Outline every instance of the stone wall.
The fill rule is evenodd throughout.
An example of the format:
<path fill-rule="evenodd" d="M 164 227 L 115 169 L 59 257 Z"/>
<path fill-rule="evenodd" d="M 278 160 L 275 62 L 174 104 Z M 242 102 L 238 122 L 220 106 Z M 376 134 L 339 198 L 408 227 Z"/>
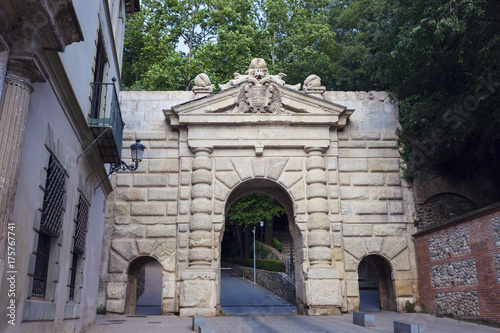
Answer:
<path fill-rule="evenodd" d="M 397 106 L 391 103 L 385 92 L 327 92 L 324 97 L 355 110 L 344 130 L 338 132 L 338 158 L 339 172 L 338 176 L 341 222 L 333 225 L 334 242 L 343 245 L 343 256 L 336 256 L 336 260 L 342 260 L 345 268 L 345 276 L 347 303 L 344 311 L 353 311 L 359 309 L 359 297 L 358 266 L 362 259 L 369 255 L 379 255 L 390 261 L 395 281 L 394 285 L 398 309 L 401 311 L 407 301 L 414 302 L 417 295 L 416 276 L 414 254 L 414 243 L 410 236 L 415 230 L 413 224 L 415 217 L 414 201 L 411 186 L 401 178 L 399 152 L 392 148 L 396 147 Z"/>
<path fill-rule="evenodd" d="M 289 276 L 282 272 L 275 272 L 258 269 L 256 269 L 256 283 L 292 304 L 296 304 L 296 300 L 295 283 Z M 248 280 L 253 281 L 254 273 L 254 268 L 244 267 L 239 265 L 224 263 L 225 267 L 231 268 L 231 275 L 236 276 L 243 277 Z"/>
<path fill-rule="evenodd" d="M 421 302 L 432 313 L 454 316 L 460 318 L 481 319 L 500 323 L 500 247 L 497 243 L 495 230 L 500 219 L 500 204 L 495 204 L 440 224 L 428 227 L 415 234 Z"/>
<path fill-rule="evenodd" d="M 440 288 L 456 286 L 478 285 L 478 279 L 475 258 L 467 259 L 430 266 L 431 282 L 432 288 Z"/>
<path fill-rule="evenodd" d="M 213 315 L 220 296 L 219 247 L 224 225 L 224 214 L 232 203 L 240 197 L 249 193 L 262 192 L 279 200 L 286 208 L 294 246 L 298 312 L 313 314 L 330 314 L 359 309 L 358 265 L 366 256 L 375 255 L 385 259 L 390 267 L 387 282 L 400 311 L 406 302 L 418 299 L 417 275 L 413 239 L 415 213 L 411 186 L 401 179 L 395 132 L 397 107 L 390 102 L 385 92 L 326 92 L 324 96 L 330 103 L 296 92 L 283 90 L 283 100 L 294 106 L 288 115 L 216 113 L 214 109 L 233 109 L 224 101 L 234 101 L 237 96 L 225 91 L 197 100 L 192 92 L 124 92 L 121 101 L 124 120 L 127 124 L 124 134 L 124 148 L 140 138 L 146 147 L 144 158 L 136 172 L 121 172 L 113 178 L 115 191 L 107 201 L 107 223 L 101 275 L 101 292 L 111 312 L 125 312 L 128 266 L 139 257 L 152 256 L 163 265 L 163 313 L 198 314 Z M 346 125 L 334 111 L 350 117 Z M 305 107 L 312 115 L 293 111 Z M 310 107 L 319 101 L 322 107 Z"/>
<path fill-rule="evenodd" d="M 428 226 L 443 222 L 451 218 L 460 216 L 473 211 L 478 208 L 472 201 L 460 195 L 444 193 L 432 197 L 422 204 L 417 204 L 417 215 L 419 223 L 418 226 L 420 230 Z"/>
<path fill-rule="evenodd" d="M 443 259 L 449 256 L 456 256 L 469 253 L 471 252 L 469 234 L 467 227 L 463 226 L 455 229 L 447 230 L 442 233 L 436 235 L 429 238 L 429 248 L 430 256 L 431 260 Z"/>
<path fill-rule="evenodd" d="M 479 318 L 480 316 L 479 305 L 477 291 L 464 291 L 460 292 L 435 293 L 435 297 L 437 313 L 462 318 Z"/>

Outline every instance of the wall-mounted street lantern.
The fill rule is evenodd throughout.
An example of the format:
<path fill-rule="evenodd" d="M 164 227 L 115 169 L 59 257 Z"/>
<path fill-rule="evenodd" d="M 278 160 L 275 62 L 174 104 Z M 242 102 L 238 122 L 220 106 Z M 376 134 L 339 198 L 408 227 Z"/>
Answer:
<path fill-rule="evenodd" d="M 136 164 L 132 165 L 128 165 L 123 161 L 120 162 L 122 163 L 115 164 L 111 164 L 110 172 L 109 174 L 120 171 L 127 171 L 125 170 L 133 171 L 137 170 L 139 162 L 141 162 L 143 157 L 145 146 L 140 143 L 141 139 L 136 139 L 136 142 L 130 146 L 132 159 L 132 162 Z"/>
<path fill-rule="evenodd" d="M 136 139 L 136 142 L 130 146 L 131 150 L 131 154 L 133 165 L 127 165 L 123 160 L 119 163 L 115 164 L 111 164 L 109 173 L 108 173 L 107 177 L 113 173 L 120 171 L 124 171 L 126 170 L 133 171 L 137 170 L 139 164 L 142 160 L 145 146 L 140 143 L 141 139 Z M 95 187 L 94 192 L 99 188 L 106 178 L 105 178 Z"/>

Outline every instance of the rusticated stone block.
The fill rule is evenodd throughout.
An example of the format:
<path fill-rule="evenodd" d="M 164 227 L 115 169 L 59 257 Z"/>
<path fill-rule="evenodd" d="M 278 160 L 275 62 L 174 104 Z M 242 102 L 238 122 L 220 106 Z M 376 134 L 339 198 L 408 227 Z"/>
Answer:
<path fill-rule="evenodd" d="M 126 289 L 127 285 L 126 282 L 108 282 L 106 288 L 106 294 L 107 298 L 114 299 L 118 299 L 125 298 Z"/>
<path fill-rule="evenodd" d="M 314 230 L 309 232 L 307 236 L 308 244 L 309 247 L 320 246 L 325 246 L 327 247 L 331 245 L 331 238 L 330 233 L 325 230 Z"/>
<path fill-rule="evenodd" d="M 178 199 L 178 188 L 152 188 L 148 190 L 148 201 L 174 201 Z"/>
<path fill-rule="evenodd" d="M 353 205 L 354 212 L 361 215 L 364 214 L 387 214 L 388 211 L 386 202 L 369 201 L 363 202 L 364 201 L 360 201 L 358 202 L 354 202 Z"/>
<path fill-rule="evenodd" d="M 308 171 L 306 175 L 306 183 L 308 184 L 317 183 L 326 184 L 327 182 L 327 173 L 323 170 L 318 169 L 314 169 L 309 171 Z"/>
<path fill-rule="evenodd" d="M 118 253 L 123 257 L 129 261 L 134 258 L 138 255 L 138 253 L 134 239 L 116 239 L 112 241 L 111 245 L 112 249 L 116 251 Z"/>
<path fill-rule="evenodd" d="M 272 158 L 270 159 L 269 159 L 266 173 L 268 178 L 276 180 L 279 179 L 280 176 L 284 168 L 287 163 L 288 159 L 282 158 Z"/>
<path fill-rule="evenodd" d="M 230 189 L 237 185 L 240 181 L 239 177 L 235 171 L 230 171 L 232 172 L 217 172 L 216 174 L 216 178 Z"/>
<path fill-rule="evenodd" d="M 306 170 L 318 169 L 325 170 L 326 168 L 326 164 L 325 159 L 321 156 L 308 156 L 306 160 Z"/>
<path fill-rule="evenodd" d="M 352 185 L 373 186 L 380 186 L 385 184 L 384 174 L 368 173 L 354 173 L 352 174 L 351 175 L 351 179 Z"/>
<path fill-rule="evenodd" d="M 151 173 L 158 173 L 162 172 L 171 173 L 175 173 L 179 172 L 179 161 L 176 159 L 153 159 L 149 161 L 149 166 L 148 171 Z"/>
<path fill-rule="evenodd" d="M 251 163 L 249 165 L 248 160 L 244 159 L 233 159 L 231 160 L 235 168 L 235 170 L 239 176 L 241 180 L 249 179 L 253 176 Z"/>
<path fill-rule="evenodd" d="M 314 199 L 309 199 L 307 202 L 307 212 L 310 213 L 315 213 L 319 212 L 328 213 L 329 208 L 328 204 L 328 200 L 325 198 L 312 198 Z"/>
<path fill-rule="evenodd" d="M 306 190 L 307 198 L 309 199 L 318 197 L 323 198 L 327 198 L 328 196 L 328 191 L 327 187 L 323 184 L 318 183 L 315 183 L 307 185 Z"/>
<path fill-rule="evenodd" d="M 152 225 L 154 226 L 149 226 L 147 227 L 146 236 L 149 237 L 175 237 L 176 235 L 176 226 L 174 225 Z"/>
<path fill-rule="evenodd" d="M 129 213 L 133 216 L 164 216 L 166 213 L 166 204 L 164 203 L 132 203 L 131 206 L 131 213 Z"/>
<path fill-rule="evenodd" d="M 106 311 L 112 313 L 123 313 L 125 309 L 125 300 L 123 299 L 117 300 L 119 299 L 108 299 L 106 302 Z"/>
<path fill-rule="evenodd" d="M 407 247 L 407 242 L 406 238 L 402 237 L 388 237 L 384 238 L 382 249 L 382 253 L 386 255 L 389 259 L 391 259 L 400 252 Z"/>
<path fill-rule="evenodd" d="M 135 174 L 133 180 L 133 184 L 134 186 L 143 187 L 162 187 L 167 186 L 168 179 L 166 174 Z"/>
<path fill-rule="evenodd" d="M 346 187 L 342 186 L 341 188 L 340 186 L 340 197 L 341 199 L 352 200 L 365 200 L 369 198 L 369 189 L 367 188 L 351 187 Z"/>
<path fill-rule="evenodd" d="M 343 229 L 343 235 L 346 236 L 371 236 L 372 234 L 372 225 L 370 224 L 344 224 Z"/>
<path fill-rule="evenodd" d="M 286 188 L 289 188 L 302 179 L 302 173 L 298 172 L 283 172 L 279 178 L 279 182 L 283 184 Z"/>
<path fill-rule="evenodd" d="M 339 161 L 339 170 L 345 172 L 351 172 L 368 171 L 368 163 L 366 159 L 358 158 L 339 158 L 338 163 Z"/>
<path fill-rule="evenodd" d="M 398 159 L 392 159 L 385 158 L 381 159 L 370 159 L 369 162 L 369 170 L 372 172 L 394 172 L 399 171 L 399 163 Z"/>
<path fill-rule="evenodd" d="M 145 201 L 147 197 L 147 189 L 129 188 L 125 188 L 118 191 L 117 192 L 117 196 L 118 200 L 129 201 Z"/>

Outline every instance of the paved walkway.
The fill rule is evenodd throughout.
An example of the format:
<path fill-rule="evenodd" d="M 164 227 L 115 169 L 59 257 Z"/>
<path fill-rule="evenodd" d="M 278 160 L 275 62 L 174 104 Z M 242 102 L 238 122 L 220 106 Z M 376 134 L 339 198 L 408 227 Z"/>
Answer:
<path fill-rule="evenodd" d="M 254 316 L 233 316 L 206 318 L 206 327 L 215 329 L 217 333 L 247 333 L 256 332 L 260 333 L 331 332 L 339 333 L 356 332 L 393 332 L 393 321 L 402 321 L 422 324 L 424 328 L 424 333 L 500 333 L 500 329 L 444 318 L 438 318 L 434 316 L 422 314 L 400 314 L 392 312 L 373 312 L 375 316 L 375 327 L 366 328 L 352 324 L 352 314 L 348 314 L 337 316 L 320 317 L 300 316 L 295 314 L 289 315 Z M 120 315 L 99 315 L 96 323 L 85 332 L 87 333 L 176 333 L 191 332 L 192 318 L 180 318 L 176 316 L 149 316 L 139 317 Z"/>
<path fill-rule="evenodd" d="M 290 314 L 297 308 L 259 285 L 240 277 L 232 276 L 230 270 L 221 270 L 221 305 L 226 315 L 260 315 L 283 314 Z"/>

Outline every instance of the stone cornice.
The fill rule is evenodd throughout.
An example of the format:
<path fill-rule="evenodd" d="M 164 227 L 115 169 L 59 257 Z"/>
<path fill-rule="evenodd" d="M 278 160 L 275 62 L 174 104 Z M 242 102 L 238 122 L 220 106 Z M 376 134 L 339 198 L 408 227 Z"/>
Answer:
<path fill-rule="evenodd" d="M 3 36 L 12 51 L 16 51 L 22 53 L 32 53 L 40 49 L 48 49 L 62 52 L 66 46 L 76 42 L 83 41 L 84 38 L 71 0 L 52 0 L 40 1 L 18 0 L 5 0 L 0 3 L 0 16 L 3 22 L 0 32 Z"/>

